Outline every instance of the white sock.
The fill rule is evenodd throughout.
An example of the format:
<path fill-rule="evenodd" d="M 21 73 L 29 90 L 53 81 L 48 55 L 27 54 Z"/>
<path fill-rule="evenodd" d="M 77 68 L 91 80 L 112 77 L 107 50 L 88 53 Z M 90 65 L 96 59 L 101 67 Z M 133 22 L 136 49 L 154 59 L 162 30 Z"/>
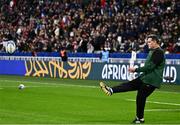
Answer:
<path fill-rule="evenodd" d="M 112 94 L 113 92 L 112 88 L 109 88 L 111 92 Z"/>

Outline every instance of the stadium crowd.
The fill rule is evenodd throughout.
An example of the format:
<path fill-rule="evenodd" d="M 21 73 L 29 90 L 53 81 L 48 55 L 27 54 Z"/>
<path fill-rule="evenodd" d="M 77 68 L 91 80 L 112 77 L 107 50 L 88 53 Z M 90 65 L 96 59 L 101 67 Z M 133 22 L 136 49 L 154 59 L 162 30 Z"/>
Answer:
<path fill-rule="evenodd" d="M 13 39 L 16 43 L 19 52 L 50 52 L 59 51 L 63 48 L 71 52 L 83 52 L 92 53 L 101 50 L 103 48 L 112 52 L 121 52 L 126 53 L 134 50 L 138 52 L 147 52 L 148 50 L 145 41 L 145 37 L 149 34 L 155 33 L 160 37 L 162 42 L 161 47 L 168 53 L 180 53 L 180 0 L 0 0 L 0 42 L 9 39 Z M 1 47 L 0 51 L 3 51 Z"/>

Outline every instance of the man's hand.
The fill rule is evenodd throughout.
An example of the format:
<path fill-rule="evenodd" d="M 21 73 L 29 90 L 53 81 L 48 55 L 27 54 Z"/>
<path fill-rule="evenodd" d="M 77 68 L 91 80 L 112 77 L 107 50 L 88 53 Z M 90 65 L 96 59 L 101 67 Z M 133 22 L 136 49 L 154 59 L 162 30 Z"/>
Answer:
<path fill-rule="evenodd" d="M 136 68 L 132 67 L 131 67 L 127 69 L 129 70 L 128 71 L 133 73 L 133 71 L 134 73 Z"/>

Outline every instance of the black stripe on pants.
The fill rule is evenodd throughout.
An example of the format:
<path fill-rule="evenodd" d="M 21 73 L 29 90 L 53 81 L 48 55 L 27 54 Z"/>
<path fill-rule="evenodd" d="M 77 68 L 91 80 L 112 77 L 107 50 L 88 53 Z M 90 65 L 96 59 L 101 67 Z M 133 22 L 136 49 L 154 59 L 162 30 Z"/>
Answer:
<path fill-rule="evenodd" d="M 138 92 L 137 91 L 136 102 L 136 113 L 137 117 L 141 119 L 142 118 L 144 118 L 144 111 L 146 100 L 147 97 L 154 91 L 156 87 L 153 86 L 148 84 L 144 84 L 140 78 L 136 78 L 138 79 L 135 79 L 126 83 L 121 84 L 117 86 L 112 87 L 113 93 L 118 93 L 122 92 L 133 91 L 137 90 Z"/>

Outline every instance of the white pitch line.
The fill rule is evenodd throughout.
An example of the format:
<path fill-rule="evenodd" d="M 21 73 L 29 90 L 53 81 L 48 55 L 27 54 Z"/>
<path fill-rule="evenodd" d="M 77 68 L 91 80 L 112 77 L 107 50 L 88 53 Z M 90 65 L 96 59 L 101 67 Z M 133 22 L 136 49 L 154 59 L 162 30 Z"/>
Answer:
<path fill-rule="evenodd" d="M 44 86 L 36 86 L 32 85 L 33 86 L 29 85 L 24 87 L 27 88 L 37 88 L 44 87 Z M 3 86 L 3 88 L 0 88 L 0 89 L 7 88 L 18 88 L 18 86 Z M 58 86 L 45 86 L 46 87 L 51 88 L 60 87 Z"/>
<path fill-rule="evenodd" d="M 58 83 L 59 84 L 51 82 L 50 83 L 44 82 L 37 82 L 33 81 L 35 82 L 29 81 L 21 81 L 7 80 L 0 80 L 0 81 L 5 82 L 9 82 L 16 83 L 14 82 L 19 83 L 26 83 L 39 84 L 50 85 L 63 86 L 72 87 L 76 87 L 91 88 L 100 88 L 98 86 L 94 86 L 82 85 L 76 85 L 72 84 Z M 157 91 L 155 92 L 166 93 L 180 94 L 180 92 L 175 92 L 161 91 Z"/>
<path fill-rule="evenodd" d="M 180 92 L 168 91 L 158 91 L 160 90 L 156 91 L 156 92 L 165 93 L 171 93 L 176 94 L 180 94 Z"/>
<path fill-rule="evenodd" d="M 180 109 L 147 109 L 144 111 L 151 112 L 158 111 L 156 112 L 161 111 L 159 112 L 163 111 L 161 112 L 167 112 L 180 111 Z"/>
<path fill-rule="evenodd" d="M 160 104 L 167 105 L 180 106 L 180 104 L 176 103 L 172 103 L 164 102 L 150 101 L 145 101 L 148 103 Z M 129 99 L 125 99 L 128 101 L 135 101 L 137 100 Z"/>
<path fill-rule="evenodd" d="M 14 82 L 19 83 L 29 83 L 36 84 L 40 84 L 44 85 L 42 84 L 47 85 L 51 85 L 62 86 L 66 86 L 70 87 L 68 86 L 73 87 L 77 87 L 90 88 L 99 88 L 97 86 L 93 86 L 83 85 L 76 85 L 70 84 L 60 83 L 56 84 L 58 83 L 49 82 L 51 83 L 43 82 L 39 82 L 25 81 L 20 81 L 6 80 L 0 80 L 0 81 L 5 82 L 9 82 L 16 83 Z"/>

